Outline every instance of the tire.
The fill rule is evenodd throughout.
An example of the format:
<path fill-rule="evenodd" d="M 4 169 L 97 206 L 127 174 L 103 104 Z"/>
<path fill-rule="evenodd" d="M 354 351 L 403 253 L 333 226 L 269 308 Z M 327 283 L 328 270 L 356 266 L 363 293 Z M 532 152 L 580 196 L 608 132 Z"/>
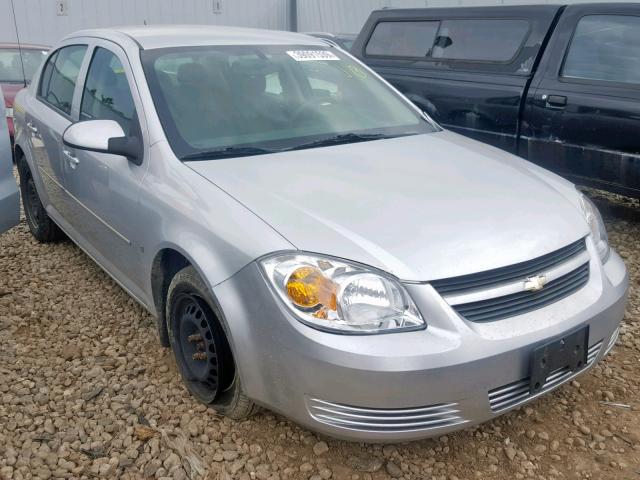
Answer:
<path fill-rule="evenodd" d="M 230 346 L 205 284 L 192 266 L 188 266 L 177 273 L 172 280 L 168 289 L 166 305 L 166 315 L 169 338 L 176 362 L 184 384 L 193 396 L 203 403 L 213 408 L 219 413 L 235 420 L 245 419 L 254 414 L 259 408 L 245 395 L 235 364 Z"/>
<path fill-rule="evenodd" d="M 17 160 L 18 169 L 20 180 L 20 189 L 26 220 L 32 235 L 38 242 L 47 243 L 59 241 L 65 238 L 65 236 L 61 229 L 53 222 L 47 213 L 39 197 L 31 171 L 24 157 L 19 157 Z"/>

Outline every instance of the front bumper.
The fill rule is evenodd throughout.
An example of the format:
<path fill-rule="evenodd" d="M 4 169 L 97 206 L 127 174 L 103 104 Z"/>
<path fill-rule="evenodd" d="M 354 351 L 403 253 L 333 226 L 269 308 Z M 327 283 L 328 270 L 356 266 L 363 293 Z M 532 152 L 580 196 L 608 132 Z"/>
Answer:
<path fill-rule="evenodd" d="M 337 335 L 312 329 L 295 320 L 267 285 L 257 264 L 250 264 L 233 277 L 213 288 L 222 309 L 242 381 L 248 396 L 259 404 L 284 415 L 313 430 L 343 439 L 387 442 L 411 440 L 438 435 L 485 421 L 529 401 L 580 374 L 601 359 L 614 344 L 618 326 L 624 314 L 629 278 L 623 262 L 614 251 L 605 266 L 597 262 L 591 245 L 590 279 L 587 285 L 569 297 L 530 313 L 484 324 L 474 324 L 459 317 L 428 284 L 406 285 L 428 324 L 426 331 L 360 336 Z M 589 328 L 589 364 L 579 372 L 557 372 L 548 378 L 542 392 L 529 396 L 527 382 L 530 358 L 533 348 L 587 324 Z"/>

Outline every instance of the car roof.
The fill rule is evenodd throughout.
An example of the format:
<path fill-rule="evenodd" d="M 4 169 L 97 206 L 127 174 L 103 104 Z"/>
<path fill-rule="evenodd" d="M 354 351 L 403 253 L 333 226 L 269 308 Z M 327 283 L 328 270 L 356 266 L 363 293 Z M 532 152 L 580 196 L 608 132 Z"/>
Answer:
<path fill-rule="evenodd" d="M 516 14 L 521 13 L 525 15 L 531 13 L 557 11 L 567 5 L 553 3 L 549 4 L 531 4 L 513 5 L 494 5 L 443 7 L 394 8 L 390 8 L 375 10 L 371 13 L 371 17 L 382 18 L 405 16 L 408 17 L 417 16 L 425 18 L 447 16 L 451 18 L 477 14 L 481 15 L 492 14 Z"/>
<path fill-rule="evenodd" d="M 308 45 L 327 46 L 321 40 L 304 34 L 280 31 L 248 28 L 201 25 L 162 25 L 146 26 L 130 26 L 101 29 L 82 30 L 67 36 L 65 40 L 80 37 L 93 37 L 102 38 L 119 43 L 129 40 L 134 42 L 142 49 L 151 49 L 182 46 L 222 45 L 269 45 Z"/>

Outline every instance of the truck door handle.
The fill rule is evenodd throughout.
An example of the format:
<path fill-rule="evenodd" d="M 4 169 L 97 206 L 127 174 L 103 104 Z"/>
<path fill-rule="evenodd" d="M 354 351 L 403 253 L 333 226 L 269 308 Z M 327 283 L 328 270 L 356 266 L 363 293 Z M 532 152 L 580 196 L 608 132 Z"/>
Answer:
<path fill-rule="evenodd" d="M 542 99 L 546 101 L 546 106 L 553 108 L 562 108 L 566 107 L 567 103 L 567 97 L 562 95 L 546 95 L 546 94 L 542 96 Z"/>
<path fill-rule="evenodd" d="M 71 168 L 74 169 L 78 166 L 79 162 L 79 159 L 73 155 L 71 151 L 64 149 L 63 152 L 64 155 L 68 160 Z"/>

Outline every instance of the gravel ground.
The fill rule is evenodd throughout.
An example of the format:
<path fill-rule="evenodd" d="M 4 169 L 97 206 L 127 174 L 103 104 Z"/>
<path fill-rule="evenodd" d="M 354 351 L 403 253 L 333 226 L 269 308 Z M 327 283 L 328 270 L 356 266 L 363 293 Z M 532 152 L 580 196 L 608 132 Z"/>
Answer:
<path fill-rule="evenodd" d="M 639 363 L 640 359 L 640 203 L 620 197 L 590 191 L 606 218 L 612 243 L 628 264 L 632 281 L 630 300 L 618 345 L 608 358 L 578 380 L 531 404 L 485 424 L 436 439 L 397 445 L 367 445 L 322 438 L 268 411 L 241 423 L 234 423 L 195 402 L 182 387 L 170 352 L 158 346 L 152 319 L 71 242 L 48 245 L 35 244 L 24 222 L 0 238 L 0 479 L 92 478 L 257 479 L 369 480 L 393 477 L 411 479 L 640 479 Z"/>

